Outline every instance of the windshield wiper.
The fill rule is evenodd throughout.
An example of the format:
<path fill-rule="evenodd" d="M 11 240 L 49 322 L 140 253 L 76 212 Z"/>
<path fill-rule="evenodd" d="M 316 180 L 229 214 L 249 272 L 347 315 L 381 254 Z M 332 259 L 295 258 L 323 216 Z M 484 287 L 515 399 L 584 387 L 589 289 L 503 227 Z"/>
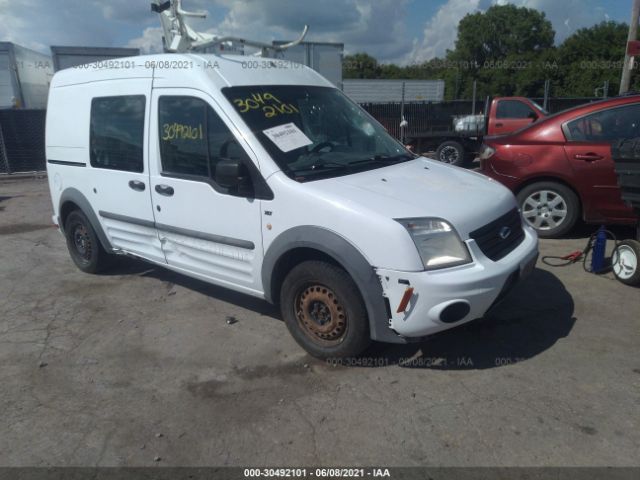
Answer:
<path fill-rule="evenodd" d="M 380 164 L 389 165 L 403 161 L 409 160 L 413 158 L 408 154 L 400 154 L 395 156 L 383 155 L 377 155 L 364 159 L 356 160 L 349 162 L 342 163 L 342 162 L 318 160 L 310 165 L 298 169 L 297 172 L 314 172 L 319 174 L 323 171 L 342 170 L 349 170 L 360 165 L 371 164 Z"/>
<path fill-rule="evenodd" d="M 346 168 L 348 164 L 338 162 L 330 161 L 316 161 L 310 165 L 301 168 L 301 170 L 312 170 L 312 171 L 321 169 L 325 169 Z"/>
<path fill-rule="evenodd" d="M 351 166 L 356 165 L 368 163 L 378 163 L 391 164 L 393 163 L 413 159 L 407 154 L 400 154 L 395 156 L 383 155 L 377 155 L 364 159 L 352 161 L 347 163 L 347 166 Z"/>

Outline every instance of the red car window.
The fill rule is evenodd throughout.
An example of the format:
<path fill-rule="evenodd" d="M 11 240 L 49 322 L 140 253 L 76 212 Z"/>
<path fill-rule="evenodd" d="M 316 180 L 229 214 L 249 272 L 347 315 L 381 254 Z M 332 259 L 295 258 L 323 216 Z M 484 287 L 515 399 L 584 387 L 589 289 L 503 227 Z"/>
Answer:
<path fill-rule="evenodd" d="M 496 118 L 501 119 L 509 118 L 512 119 L 526 119 L 533 113 L 535 113 L 529 106 L 518 100 L 499 100 L 496 113 Z"/>
<path fill-rule="evenodd" d="M 620 107 L 612 108 L 596 112 L 574 120 L 567 123 L 568 140 L 573 141 L 602 142 L 613 142 L 623 138 L 631 138 L 640 136 L 640 104 L 633 104 Z"/>

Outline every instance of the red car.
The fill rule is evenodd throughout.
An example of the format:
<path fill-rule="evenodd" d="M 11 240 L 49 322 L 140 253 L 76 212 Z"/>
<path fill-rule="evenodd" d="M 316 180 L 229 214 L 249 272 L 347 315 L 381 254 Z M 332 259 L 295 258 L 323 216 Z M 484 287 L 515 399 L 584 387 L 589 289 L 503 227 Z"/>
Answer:
<path fill-rule="evenodd" d="M 619 139 L 640 137 L 640 95 L 613 98 L 576 107 L 545 118 L 523 129 L 508 135 L 496 137 L 487 137 L 480 153 L 481 169 L 483 173 L 507 186 L 515 193 L 524 218 L 537 230 L 540 237 L 548 238 L 560 236 L 570 231 L 580 217 L 587 223 L 602 224 L 634 224 L 638 222 L 633 210 L 623 202 L 618 184 L 611 153 L 611 144 Z"/>

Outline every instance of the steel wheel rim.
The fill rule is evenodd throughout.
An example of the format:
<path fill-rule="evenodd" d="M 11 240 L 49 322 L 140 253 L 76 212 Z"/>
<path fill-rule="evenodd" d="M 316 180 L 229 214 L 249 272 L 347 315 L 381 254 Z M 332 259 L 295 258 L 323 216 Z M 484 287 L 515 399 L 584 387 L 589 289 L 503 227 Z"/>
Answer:
<path fill-rule="evenodd" d="M 343 341 L 347 331 L 347 317 L 346 310 L 332 289 L 320 284 L 309 284 L 301 288 L 295 299 L 295 313 L 298 324 L 305 334 L 315 343 L 326 346 L 335 346 Z"/>
<path fill-rule="evenodd" d="M 455 163 L 459 159 L 459 155 L 458 151 L 455 147 L 447 146 L 441 149 L 439 159 L 441 162 L 450 164 Z"/>
<path fill-rule="evenodd" d="M 550 230 L 558 227 L 564 222 L 568 214 L 568 206 L 566 200 L 557 192 L 550 190 L 541 190 L 533 193 L 526 198 L 522 205 L 522 213 L 527 223 L 537 230 Z"/>
<path fill-rule="evenodd" d="M 88 263 L 91 260 L 92 250 L 91 238 L 90 237 L 87 229 L 83 224 L 79 224 L 74 227 L 72 236 L 73 242 L 74 247 L 81 260 Z"/>
<path fill-rule="evenodd" d="M 620 245 L 614 252 L 612 262 L 613 266 L 613 270 L 616 276 L 617 277 L 623 280 L 627 280 L 633 276 L 638 267 L 638 260 L 634 250 L 627 245 Z"/>

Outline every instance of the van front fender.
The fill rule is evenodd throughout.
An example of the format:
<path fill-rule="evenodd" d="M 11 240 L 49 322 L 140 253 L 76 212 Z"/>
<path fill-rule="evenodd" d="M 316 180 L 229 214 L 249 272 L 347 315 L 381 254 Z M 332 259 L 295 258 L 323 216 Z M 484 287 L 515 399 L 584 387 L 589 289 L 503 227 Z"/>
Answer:
<path fill-rule="evenodd" d="M 329 256 L 347 271 L 356 284 L 363 298 L 369 319 L 371 338 L 378 341 L 392 343 L 407 343 L 404 338 L 394 333 L 389 327 L 389 318 L 384 300 L 382 286 L 374 268 L 357 248 L 343 237 L 336 233 L 324 228 L 313 226 L 298 226 L 281 233 L 271 244 L 265 254 L 262 269 L 262 279 L 266 300 L 275 303 L 274 294 L 278 286 L 273 284 L 274 273 L 279 261 L 294 249 L 303 248 L 316 250 Z"/>

